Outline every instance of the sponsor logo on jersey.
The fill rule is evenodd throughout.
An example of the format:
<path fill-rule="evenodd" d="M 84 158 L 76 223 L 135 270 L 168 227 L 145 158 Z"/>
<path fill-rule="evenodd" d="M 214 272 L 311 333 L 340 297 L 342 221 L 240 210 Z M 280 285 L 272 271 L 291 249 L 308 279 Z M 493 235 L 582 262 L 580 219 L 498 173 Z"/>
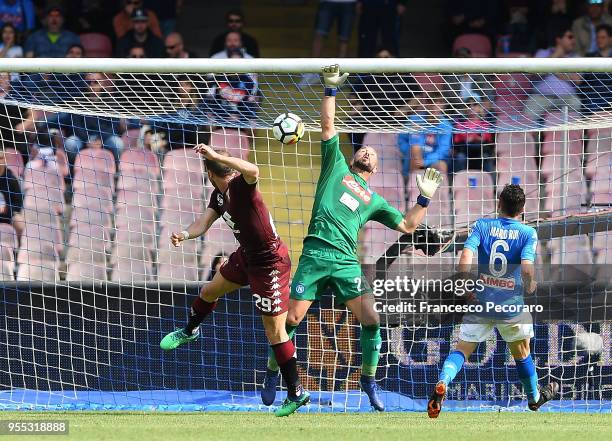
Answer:
<path fill-rule="evenodd" d="M 224 198 L 222 194 L 218 193 L 217 196 L 217 202 L 219 207 L 222 207 L 224 202 Z"/>
<path fill-rule="evenodd" d="M 499 289 L 511 290 L 515 290 L 516 283 L 513 278 L 501 278 L 486 274 L 481 274 L 480 278 L 485 286 L 487 286 Z"/>
<path fill-rule="evenodd" d="M 361 187 L 361 185 L 350 175 L 346 175 L 341 182 L 365 203 L 368 204 L 371 200 L 372 196 L 368 191 Z"/>

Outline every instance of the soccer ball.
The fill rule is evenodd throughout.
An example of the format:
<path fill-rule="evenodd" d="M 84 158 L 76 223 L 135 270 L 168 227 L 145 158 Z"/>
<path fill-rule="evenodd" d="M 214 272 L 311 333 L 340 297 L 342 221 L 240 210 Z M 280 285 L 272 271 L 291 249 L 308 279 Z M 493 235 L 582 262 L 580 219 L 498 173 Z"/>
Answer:
<path fill-rule="evenodd" d="M 276 118 L 273 125 L 273 133 L 275 138 L 284 144 L 293 144 L 299 141 L 304 136 L 304 124 L 300 117 L 292 113 L 283 113 Z"/>

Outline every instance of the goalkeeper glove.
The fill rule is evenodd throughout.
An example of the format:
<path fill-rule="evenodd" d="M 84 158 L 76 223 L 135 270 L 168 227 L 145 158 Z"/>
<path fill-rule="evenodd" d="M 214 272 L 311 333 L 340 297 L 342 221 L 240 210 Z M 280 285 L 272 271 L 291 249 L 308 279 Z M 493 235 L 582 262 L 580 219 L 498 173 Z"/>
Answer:
<path fill-rule="evenodd" d="M 335 65 L 327 66 L 322 68 L 322 73 L 325 86 L 325 96 L 335 96 L 337 88 L 339 88 L 346 80 L 349 74 L 347 73 L 340 75 L 339 65 Z"/>
<path fill-rule="evenodd" d="M 443 179 L 439 171 L 435 169 L 431 168 L 427 168 L 423 176 L 417 175 L 416 177 L 417 185 L 420 191 L 420 195 L 417 199 L 417 203 L 423 207 L 427 207 L 431 198 L 432 198 Z"/>

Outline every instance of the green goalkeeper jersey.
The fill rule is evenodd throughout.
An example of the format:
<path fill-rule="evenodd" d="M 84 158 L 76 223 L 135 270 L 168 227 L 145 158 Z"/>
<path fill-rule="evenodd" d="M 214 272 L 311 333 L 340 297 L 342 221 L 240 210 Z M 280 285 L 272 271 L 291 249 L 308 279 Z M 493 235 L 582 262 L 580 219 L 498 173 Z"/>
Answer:
<path fill-rule="evenodd" d="M 315 195 L 311 218 L 306 239 L 314 237 L 326 242 L 351 257 L 356 257 L 359 229 L 370 220 L 377 221 L 394 230 L 403 219 L 403 214 L 398 210 L 390 205 L 384 198 L 370 190 L 365 180 L 350 170 L 339 148 L 339 137 L 337 133 L 333 138 L 321 142 L 322 165 Z"/>

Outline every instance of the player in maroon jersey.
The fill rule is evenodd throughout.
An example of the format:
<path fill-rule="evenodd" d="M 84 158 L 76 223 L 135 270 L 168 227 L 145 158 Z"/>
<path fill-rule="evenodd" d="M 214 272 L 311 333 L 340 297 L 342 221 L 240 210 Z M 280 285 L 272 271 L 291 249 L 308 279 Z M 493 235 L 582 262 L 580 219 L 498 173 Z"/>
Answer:
<path fill-rule="evenodd" d="M 291 264 L 287 248 L 277 235 L 272 218 L 257 187 L 259 170 L 256 165 L 239 158 L 231 157 L 226 151 L 216 151 L 204 144 L 199 144 L 193 149 L 204 157 L 209 179 L 215 188 L 205 213 L 180 233 L 172 233 L 171 241 L 175 247 L 185 240 L 196 238 L 204 234 L 218 218 L 222 217 L 234 234 L 240 245 L 209 283 L 203 287 L 198 298 L 194 300 L 186 326 L 166 335 L 159 344 L 163 350 L 171 350 L 198 338 L 200 324 L 214 309 L 220 296 L 250 284 L 256 307 L 260 310 L 266 334 L 277 359 L 288 390 L 287 399 L 276 412 L 276 416 L 287 416 L 309 401 L 309 393 L 302 388 L 298 374 L 294 346 L 285 329 L 289 296 L 289 284 Z"/>

